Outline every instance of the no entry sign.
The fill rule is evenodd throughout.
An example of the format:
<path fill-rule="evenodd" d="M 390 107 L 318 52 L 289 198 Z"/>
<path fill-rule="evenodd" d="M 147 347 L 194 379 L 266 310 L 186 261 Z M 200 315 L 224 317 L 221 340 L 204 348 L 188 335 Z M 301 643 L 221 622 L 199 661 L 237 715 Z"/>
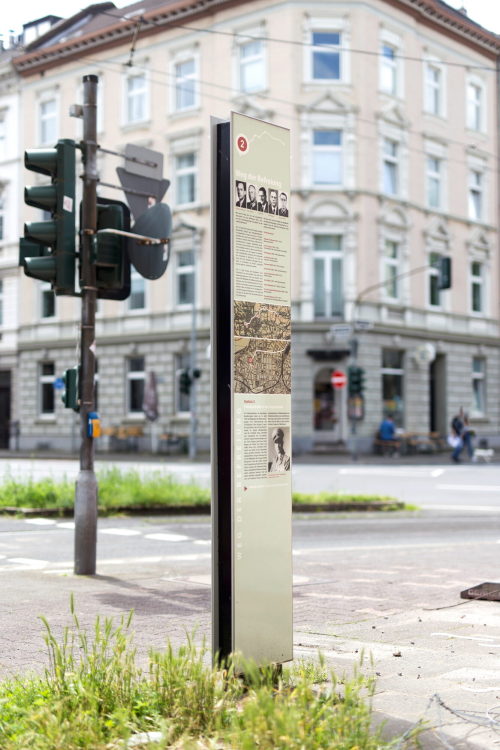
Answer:
<path fill-rule="evenodd" d="M 331 379 L 331 383 L 334 388 L 339 389 L 344 388 L 347 383 L 347 376 L 342 371 L 336 370 L 332 372 Z"/>

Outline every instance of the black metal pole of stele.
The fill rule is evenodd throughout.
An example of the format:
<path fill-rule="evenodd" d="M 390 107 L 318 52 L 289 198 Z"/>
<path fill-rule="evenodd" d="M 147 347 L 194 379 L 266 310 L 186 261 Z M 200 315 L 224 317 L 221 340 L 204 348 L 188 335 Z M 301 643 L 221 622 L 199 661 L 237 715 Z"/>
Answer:
<path fill-rule="evenodd" d="M 94 471 L 94 439 L 88 435 L 88 413 L 94 411 L 95 346 L 96 270 L 93 260 L 93 246 L 97 222 L 96 190 L 97 184 L 97 94 L 98 78 L 94 75 L 86 75 L 83 79 L 84 102 L 83 107 L 83 184 L 81 234 L 81 293 L 82 297 L 81 318 L 81 341 L 80 404 L 81 426 L 80 470 L 77 478 L 75 496 L 75 538 L 74 571 L 76 575 L 94 575 L 96 571 L 97 511 L 97 483 Z"/>

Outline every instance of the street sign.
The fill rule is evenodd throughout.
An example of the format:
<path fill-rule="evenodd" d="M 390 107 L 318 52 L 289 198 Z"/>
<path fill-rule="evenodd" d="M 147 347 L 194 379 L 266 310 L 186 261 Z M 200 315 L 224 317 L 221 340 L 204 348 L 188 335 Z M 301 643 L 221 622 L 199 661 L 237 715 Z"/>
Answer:
<path fill-rule="evenodd" d="M 339 339 L 343 339 L 343 338 L 347 339 L 352 333 L 352 326 L 347 324 L 339 324 L 337 325 L 332 325 L 329 330 L 330 334 L 332 334 L 335 338 Z"/>
<path fill-rule="evenodd" d="M 341 389 L 345 387 L 347 383 L 347 378 L 346 374 L 338 370 L 332 371 L 331 379 L 331 383 L 333 387 L 337 389 Z"/>
<path fill-rule="evenodd" d="M 53 383 L 53 386 L 55 390 L 61 390 L 65 387 L 63 379 L 58 377 L 57 379 L 56 377 Z"/>
<path fill-rule="evenodd" d="M 372 329 L 374 325 L 372 321 L 364 320 L 357 320 L 354 322 L 354 326 L 355 330 L 368 330 Z"/>
<path fill-rule="evenodd" d="M 145 245 L 138 239 L 130 238 L 128 242 L 128 253 L 130 260 L 137 271 L 144 277 L 150 279 L 157 279 L 161 277 L 167 268 L 169 257 L 168 244 L 152 245 Z M 157 203 L 145 211 L 137 220 L 132 228 L 132 232 L 149 237 L 161 239 L 169 239 L 172 228 L 172 218 L 169 206 L 162 203 Z"/>

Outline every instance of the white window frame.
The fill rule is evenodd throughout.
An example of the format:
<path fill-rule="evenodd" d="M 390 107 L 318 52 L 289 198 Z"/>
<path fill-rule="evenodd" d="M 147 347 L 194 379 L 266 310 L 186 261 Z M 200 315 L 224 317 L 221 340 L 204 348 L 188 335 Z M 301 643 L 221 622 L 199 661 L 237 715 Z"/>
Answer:
<path fill-rule="evenodd" d="M 345 184 L 344 169 L 344 131 L 340 128 L 318 128 L 312 129 L 311 146 L 312 151 L 311 156 L 311 170 L 310 183 L 316 188 L 324 188 L 328 189 L 341 187 Z M 315 168 L 316 158 L 329 157 L 333 157 L 338 163 L 339 180 L 328 182 L 317 182 L 315 179 Z M 314 142 L 316 132 L 331 132 L 340 134 L 340 144 L 316 145 Z"/>
<path fill-rule="evenodd" d="M 424 112 L 437 117 L 445 117 L 447 108 L 446 93 L 446 72 L 445 67 L 440 60 L 433 58 L 424 59 L 423 70 L 423 94 Z M 439 79 L 437 82 L 429 78 L 430 71 L 436 71 L 439 75 Z"/>
<path fill-rule="evenodd" d="M 466 79 L 465 99 L 466 111 L 466 125 L 467 129 L 476 132 L 485 132 L 486 128 L 486 86 L 483 80 L 476 76 L 469 75 Z M 475 92 L 479 93 L 478 97 L 470 95 Z"/>
<path fill-rule="evenodd" d="M 343 280 L 345 263 L 344 254 L 344 239 L 343 234 L 336 232 L 314 232 L 312 238 L 312 258 L 313 268 L 312 272 L 313 286 L 313 316 L 316 321 L 336 319 L 343 317 L 345 306 L 345 297 L 342 291 L 344 288 Z M 324 295 L 325 305 L 325 315 L 316 315 L 316 277 L 315 273 L 316 261 L 322 261 L 323 265 L 323 286 L 322 291 Z M 340 261 L 340 281 L 341 297 L 339 310 L 332 310 L 332 299 L 333 285 L 332 262 L 334 260 Z M 316 248 L 316 238 L 320 237 L 333 237 L 335 246 L 335 239 L 338 239 L 338 248 L 327 249 L 321 250 Z"/>
<path fill-rule="evenodd" d="M 191 112 L 199 107 L 200 103 L 199 80 L 199 54 L 196 48 L 191 47 L 176 52 L 171 59 L 170 68 L 172 86 L 171 89 L 171 99 L 170 106 L 172 114 L 181 114 L 185 112 Z M 192 84 L 192 92 L 193 98 L 192 102 L 186 105 L 178 102 L 178 98 L 179 88 L 183 83 Z M 181 77 L 178 74 L 178 67 L 190 62 L 193 62 L 193 71 L 188 75 Z"/>
<path fill-rule="evenodd" d="M 439 272 L 438 267 L 433 263 L 437 263 L 438 259 L 444 254 L 438 250 L 431 250 L 429 253 L 429 266 L 427 278 L 427 303 L 429 308 L 433 310 L 443 310 L 443 290 L 440 290 L 436 287 L 438 298 L 437 304 L 432 303 L 432 285 L 437 284 L 439 277 Z M 435 260 L 432 256 L 436 256 Z"/>
<path fill-rule="evenodd" d="M 196 302 L 196 280 L 195 265 L 196 261 L 195 256 L 195 249 L 191 246 L 181 247 L 176 249 L 175 258 L 175 307 L 178 309 L 191 309 Z M 179 287 L 182 276 L 192 276 L 193 299 L 184 303 L 180 301 Z M 192 264 L 180 265 L 181 256 L 188 253 L 192 253 Z"/>
<path fill-rule="evenodd" d="M 486 209 L 485 200 L 485 170 L 474 165 L 469 168 L 468 175 L 468 215 L 470 220 L 480 222 L 485 221 L 485 213 Z"/>
<path fill-rule="evenodd" d="M 41 281 L 39 284 L 39 316 L 40 320 L 45 321 L 52 321 L 56 319 L 57 315 L 57 298 L 51 287 L 50 282 Z M 52 315 L 44 315 L 44 297 L 49 294 L 53 295 L 53 309 L 54 311 Z"/>
<path fill-rule="evenodd" d="M 235 89 L 242 94 L 251 94 L 264 91 L 268 88 L 267 61 L 267 47 L 265 39 L 265 32 L 264 23 L 260 27 L 256 27 L 242 31 L 236 32 L 234 49 L 235 57 Z M 259 77 L 260 81 L 255 87 L 246 87 L 243 85 L 244 79 L 243 71 L 246 66 L 252 66 L 253 64 L 259 68 Z M 260 48 L 259 52 L 246 58 L 242 57 L 242 52 L 245 47 L 256 42 L 260 43 Z"/>
<path fill-rule="evenodd" d="M 383 194 L 394 197 L 401 196 L 401 145 L 400 141 L 392 137 L 384 135 L 382 139 L 382 181 L 381 190 Z M 395 187 L 394 191 L 386 189 L 386 165 L 394 169 L 395 183 Z M 394 154 L 390 153 L 386 147 L 390 144 L 396 147 Z"/>
<path fill-rule="evenodd" d="M 144 416 L 142 409 L 142 404 L 137 410 L 132 410 L 131 397 L 131 382 L 137 380 L 141 380 L 145 386 L 146 374 L 146 361 L 144 355 L 134 354 L 127 358 L 126 363 L 127 363 L 126 372 L 126 409 L 128 417 L 133 417 Z M 131 366 L 132 360 L 138 360 L 143 359 L 143 370 L 131 370 Z"/>
<path fill-rule="evenodd" d="M 470 297 L 470 313 L 475 316 L 484 316 L 486 309 L 486 302 L 485 291 L 486 287 L 485 282 L 485 265 L 481 260 L 472 258 L 469 263 Z M 480 305 L 478 310 L 474 310 L 474 304 L 475 290 L 478 290 Z M 479 274 L 475 273 L 474 266 L 479 265 Z"/>
<path fill-rule="evenodd" d="M 46 360 L 38 363 L 38 416 L 41 418 L 47 418 L 51 419 L 55 417 L 56 405 L 56 395 L 54 391 L 55 369 L 55 363 L 51 360 Z M 52 389 L 52 394 L 53 408 L 48 411 L 43 411 L 43 396 L 44 388 L 48 386 Z M 43 374 L 43 367 L 46 365 L 51 365 L 53 369 L 53 372 L 49 374 Z"/>
<path fill-rule="evenodd" d="M 443 209 L 443 160 L 434 154 L 426 154 L 426 203 L 427 207 L 437 211 Z M 436 200 L 434 203 L 433 193 L 435 189 L 435 194 Z"/>
<path fill-rule="evenodd" d="M 59 134 L 59 103 L 57 94 L 53 94 L 41 97 L 38 102 L 38 131 L 37 141 L 40 146 L 54 146 L 58 140 Z M 54 104 L 54 112 L 46 116 L 42 111 L 43 107 L 49 104 Z M 52 131 L 47 133 L 45 131 L 48 122 L 53 122 Z"/>
<path fill-rule="evenodd" d="M 138 68 L 130 71 L 124 76 L 123 83 L 123 100 L 122 123 L 125 127 L 131 127 L 147 123 L 150 117 L 150 95 L 149 76 L 146 70 Z M 139 116 L 131 117 L 131 97 L 143 97 L 142 110 Z M 144 83 L 142 88 L 134 92 L 129 90 L 129 83 L 134 79 L 138 79 L 143 77 Z"/>
<path fill-rule="evenodd" d="M 402 37 L 390 30 L 382 27 L 380 33 L 379 82 L 379 91 L 386 95 L 401 98 L 404 96 L 404 60 L 402 55 L 403 45 Z M 384 47 L 388 46 L 394 53 L 393 59 L 387 58 L 384 54 Z M 385 70 L 392 83 L 390 86 L 386 86 L 385 74 Z"/>
<path fill-rule="evenodd" d="M 181 152 L 174 154 L 174 192 L 175 204 L 177 207 L 182 206 L 195 206 L 198 202 L 198 153 L 192 150 Z M 193 200 L 181 202 L 180 197 L 181 190 L 179 189 L 181 180 L 187 178 L 192 178 L 193 182 Z M 185 167 L 179 167 L 178 161 L 184 156 L 193 154 L 193 164 Z"/>
<path fill-rule="evenodd" d="M 127 309 L 129 313 L 141 313 L 147 310 L 147 287 L 146 280 L 135 268 L 131 266 L 131 290 L 130 295 L 127 300 Z M 134 302 L 134 294 L 143 294 L 143 306 L 136 306 Z M 134 290 L 134 286 L 141 286 L 141 290 Z"/>
<path fill-rule="evenodd" d="M 400 301 L 401 297 L 401 286 L 399 276 L 401 272 L 401 256 L 402 254 L 401 243 L 394 239 L 387 237 L 384 240 L 384 252 L 382 266 L 382 282 L 383 280 L 382 295 L 384 300 L 390 303 L 396 303 Z M 396 292 L 394 295 L 388 292 L 388 286 L 394 284 Z M 389 246 L 396 249 L 396 255 L 390 255 L 387 253 Z"/>
<path fill-rule="evenodd" d="M 319 86 L 331 86 L 350 82 L 350 28 L 347 20 L 339 18 L 312 17 L 307 20 L 304 31 L 304 69 L 306 82 Z M 313 41 L 315 33 L 331 33 L 340 35 L 338 48 L 339 62 L 339 78 L 314 78 L 314 54 L 328 51 L 328 47 L 315 46 Z"/>
<path fill-rule="evenodd" d="M 486 357 L 472 357 L 472 364 L 471 372 L 472 378 L 472 401 L 471 416 L 476 417 L 483 417 L 486 413 Z M 479 393 L 479 408 L 476 407 L 476 393 Z M 476 368 L 476 363 L 480 363 L 480 367 Z"/>

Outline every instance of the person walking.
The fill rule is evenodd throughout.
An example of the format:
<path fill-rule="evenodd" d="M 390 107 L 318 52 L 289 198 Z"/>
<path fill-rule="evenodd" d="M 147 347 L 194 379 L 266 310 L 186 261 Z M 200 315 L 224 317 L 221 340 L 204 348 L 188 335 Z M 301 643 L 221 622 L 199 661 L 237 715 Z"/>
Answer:
<path fill-rule="evenodd" d="M 472 442 L 475 433 L 470 426 L 468 414 L 464 414 L 463 421 L 463 428 L 461 437 L 462 439 L 463 447 L 465 447 L 468 456 L 471 461 L 474 461 L 474 448 Z"/>
<path fill-rule="evenodd" d="M 453 417 L 451 424 L 451 433 L 449 439 L 450 444 L 453 449 L 450 459 L 456 463 L 460 463 L 460 455 L 464 445 L 463 437 L 464 427 L 464 417 L 463 408 L 461 407 L 458 414 Z"/>

